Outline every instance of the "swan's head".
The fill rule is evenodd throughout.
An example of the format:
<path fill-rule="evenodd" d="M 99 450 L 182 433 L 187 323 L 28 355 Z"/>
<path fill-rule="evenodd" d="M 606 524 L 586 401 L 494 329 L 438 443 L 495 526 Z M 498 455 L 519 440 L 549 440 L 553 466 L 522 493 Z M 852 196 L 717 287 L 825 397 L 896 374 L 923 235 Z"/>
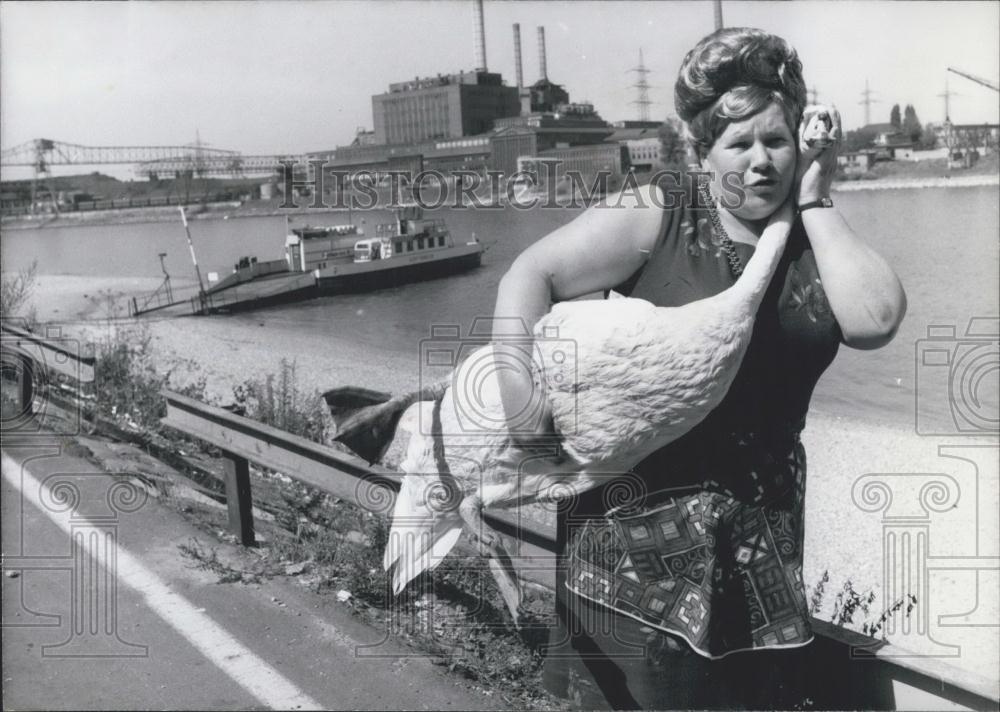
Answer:
<path fill-rule="evenodd" d="M 749 220 L 759 220 L 770 216 L 784 201 L 793 186 L 797 156 L 797 127 L 806 103 L 806 92 L 801 65 L 794 50 L 781 38 L 754 28 L 727 28 L 716 32 L 700 41 L 684 58 L 675 87 L 675 101 L 678 113 L 685 122 L 690 146 L 696 154 L 703 170 L 712 173 L 712 191 L 736 216 Z"/>

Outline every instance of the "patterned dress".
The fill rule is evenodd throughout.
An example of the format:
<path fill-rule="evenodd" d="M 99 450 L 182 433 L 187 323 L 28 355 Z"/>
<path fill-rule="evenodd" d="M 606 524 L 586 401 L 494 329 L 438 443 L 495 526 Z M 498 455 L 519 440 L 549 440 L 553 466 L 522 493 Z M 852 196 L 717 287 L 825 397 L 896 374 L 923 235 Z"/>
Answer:
<path fill-rule="evenodd" d="M 800 438 L 813 388 L 837 352 L 841 334 L 825 296 L 812 251 L 801 222 L 797 218 L 782 259 L 759 310 L 751 342 L 734 384 L 720 406 L 693 431 L 641 462 L 630 474 L 581 498 L 567 517 L 566 606 L 602 610 L 607 618 L 631 621 L 646 636 L 646 661 L 685 640 L 698 655 L 714 659 L 736 651 L 800 646 L 812 640 L 802 576 L 806 461 Z M 668 210 L 656 245 L 646 265 L 616 291 L 663 306 L 677 306 L 719 293 L 735 282 L 706 210 L 686 205 Z M 753 253 L 753 246 L 734 243 L 744 265 Z M 602 633 L 589 632 L 600 646 Z"/>

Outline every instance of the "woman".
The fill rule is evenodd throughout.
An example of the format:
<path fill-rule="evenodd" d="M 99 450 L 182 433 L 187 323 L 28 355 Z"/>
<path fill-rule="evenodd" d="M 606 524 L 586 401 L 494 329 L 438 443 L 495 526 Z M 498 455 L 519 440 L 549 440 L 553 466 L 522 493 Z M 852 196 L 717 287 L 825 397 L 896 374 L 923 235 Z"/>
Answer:
<path fill-rule="evenodd" d="M 684 59 L 675 88 L 676 106 L 706 179 L 698 179 L 699 201 L 670 207 L 660 187 L 648 185 L 622 210 L 593 208 L 530 247 L 513 264 L 500 285 L 495 314 L 535 323 L 554 302 L 610 289 L 663 306 L 677 306 L 718 293 L 733 284 L 768 222 L 792 201 L 799 209 L 782 260 L 759 310 L 751 344 L 734 383 L 722 404 L 694 430 L 636 466 L 629 478 L 589 494 L 574 504 L 568 536 L 561 638 L 553 641 L 550 656 L 568 660 L 572 684 L 566 692 L 586 707 L 609 703 L 617 707 L 671 708 L 778 704 L 779 687 L 787 705 L 796 703 L 789 667 L 802 657 L 773 651 L 803 646 L 811 640 L 802 576 L 805 455 L 799 438 L 814 385 L 842 344 L 859 349 L 879 348 L 892 338 L 905 312 L 906 295 L 887 262 L 853 232 L 829 198 L 841 128 L 835 109 L 805 108 L 805 87 L 797 54 L 782 39 L 754 29 L 729 28 L 705 37 Z M 498 374 L 509 428 L 527 450 L 552 428 L 543 396 L 527 371 L 506 370 Z M 813 129 L 824 113 L 830 117 L 832 145 L 800 149 L 800 124 Z M 494 339 L 502 349 L 524 349 L 505 343 L 499 326 Z M 541 414 L 527 423 L 522 414 Z"/>

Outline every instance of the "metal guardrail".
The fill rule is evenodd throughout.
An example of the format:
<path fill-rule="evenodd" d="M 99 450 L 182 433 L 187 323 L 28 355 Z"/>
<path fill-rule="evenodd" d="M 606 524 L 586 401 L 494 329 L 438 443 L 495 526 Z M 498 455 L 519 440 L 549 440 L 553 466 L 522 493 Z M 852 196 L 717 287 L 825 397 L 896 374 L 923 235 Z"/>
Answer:
<path fill-rule="evenodd" d="M 3 367 L 13 369 L 16 373 L 18 398 L 16 420 L 31 417 L 36 388 L 46 388 L 53 373 L 82 385 L 92 384 L 95 380 L 95 357 L 81 353 L 79 341 L 50 334 L 44 337 L 4 321 L 0 326 L 0 350 L 3 354 Z"/>
<path fill-rule="evenodd" d="M 249 470 L 249 462 L 274 470 L 376 514 L 387 516 L 391 513 L 402 478 L 400 473 L 369 465 L 358 458 L 252 420 L 169 391 L 163 391 L 167 404 L 167 414 L 162 423 L 179 431 L 221 448 L 226 464 L 226 490 L 229 501 L 229 528 L 247 546 L 255 543 Z M 554 559 L 557 549 L 556 532 L 553 528 L 519 520 L 508 514 L 489 514 L 486 521 L 501 533 L 516 540 L 517 545 L 512 552 L 525 578 L 549 589 L 554 589 Z"/>
<path fill-rule="evenodd" d="M 163 392 L 168 408 L 163 424 L 222 449 L 225 460 L 225 484 L 230 528 L 244 545 L 255 545 L 249 462 L 269 468 L 384 517 L 391 512 L 402 477 L 400 473 L 372 466 L 352 456 L 168 390 Z M 973 709 L 996 710 L 1000 704 L 994 683 L 929 656 L 922 656 L 814 618 L 812 624 L 817 639 L 801 653 L 808 657 L 809 691 L 813 709 L 919 709 L 961 706 Z M 509 549 L 523 578 L 551 590 L 563 590 L 556 554 L 562 549 L 561 529 L 506 515 L 487 514 L 488 523 L 517 544 Z M 34 373 L 49 369 L 78 379 L 81 383 L 94 382 L 94 360 L 41 337 L 4 324 L 2 350 L 30 363 Z"/>
<path fill-rule="evenodd" d="M 248 465 L 249 461 L 275 470 L 382 516 L 390 514 L 402 478 L 399 473 L 368 465 L 362 460 L 226 411 L 170 392 L 163 392 L 169 406 L 164 424 L 221 448 L 226 459 L 227 495 L 229 499 L 230 529 L 247 545 L 253 544 L 252 503 Z M 817 708 L 827 705 L 836 708 L 894 709 L 900 707 L 923 708 L 931 698 L 976 709 L 997 709 L 998 699 L 989 682 L 933 658 L 910 655 L 896 647 L 813 618 L 816 641 L 802 652 L 810 657 L 810 666 L 823 674 L 810 681 Z M 506 515 L 487 515 L 487 521 L 517 544 L 510 551 L 523 578 L 551 590 L 560 590 L 562 573 L 557 564 L 557 554 L 561 549 L 560 529 Z"/>

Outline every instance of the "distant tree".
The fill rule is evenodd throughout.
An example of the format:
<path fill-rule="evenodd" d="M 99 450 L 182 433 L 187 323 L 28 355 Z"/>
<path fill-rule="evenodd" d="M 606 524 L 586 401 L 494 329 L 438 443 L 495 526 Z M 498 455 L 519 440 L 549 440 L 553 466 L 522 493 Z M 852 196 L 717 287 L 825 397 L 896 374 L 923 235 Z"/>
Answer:
<path fill-rule="evenodd" d="M 667 119 L 658 129 L 657 133 L 660 143 L 660 161 L 667 169 L 685 169 L 687 148 L 686 142 L 677 123 L 671 119 Z"/>
<path fill-rule="evenodd" d="M 844 139 L 844 151 L 856 151 L 871 147 L 874 143 L 876 135 L 874 131 L 863 128 L 846 132 Z"/>
<path fill-rule="evenodd" d="M 915 144 L 919 143 L 923 130 L 913 106 L 908 104 L 905 109 L 902 127 L 903 133 L 909 137 Z"/>
<path fill-rule="evenodd" d="M 938 140 L 933 123 L 928 123 L 923 129 L 918 145 L 919 150 L 931 150 L 937 147 L 938 143 Z"/>
<path fill-rule="evenodd" d="M 890 115 L 890 124 L 898 130 L 901 128 L 901 122 L 900 107 L 898 104 L 894 104 L 891 110 Z"/>

